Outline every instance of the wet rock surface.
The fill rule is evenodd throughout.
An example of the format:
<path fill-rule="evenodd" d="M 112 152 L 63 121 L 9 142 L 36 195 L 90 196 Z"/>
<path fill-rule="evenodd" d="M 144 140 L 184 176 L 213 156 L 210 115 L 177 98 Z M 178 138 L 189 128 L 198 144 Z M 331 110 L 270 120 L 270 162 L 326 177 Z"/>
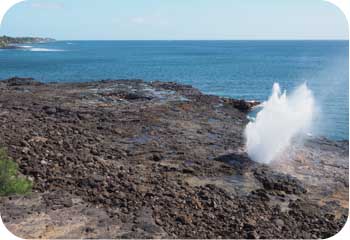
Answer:
<path fill-rule="evenodd" d="M 147 83 L 140 80 L 125 80 L 62 84 L 40 84 L 31 79 L 14 78 L 0 83 L 0 145 L 7 148 L 10 156 L 19 164 L 21 173 L 32 179 L 34 184 L 33 193 L 27 196 L 0 197 L 0 210 L 3 221 L 10 231 L 23 238 L 327 238 L 338 232 L 346 222 L 348 207 L 348 142 L 333 142 L 326 139 L 309 139 L 302 145 L 291 148 L 279 160 L 268 166 L 252 162 L 244 152 L 243 130 L 247 122 L 246 111 L 253 106 L 240 101 L 205 95 L 190 86 L 160 82 Z"/>

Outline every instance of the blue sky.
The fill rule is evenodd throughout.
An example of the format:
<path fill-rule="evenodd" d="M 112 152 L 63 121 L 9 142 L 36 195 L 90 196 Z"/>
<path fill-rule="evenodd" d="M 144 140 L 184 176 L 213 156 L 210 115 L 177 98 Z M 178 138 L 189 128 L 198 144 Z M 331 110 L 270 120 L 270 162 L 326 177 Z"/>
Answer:
<path fill-rule="evenodd" d="M 151 39 L 163 39 L 167 40 L 186 39 L 348 39 L 348 27 L 345 17 L 337 7 L 321 0 L 28 0 L 15 6 L 6 14 L 0 29 L 0 35 L 25 36 L 45 36 L 63 40 L 123 40 L 134 39 L 138 40 Z"/>

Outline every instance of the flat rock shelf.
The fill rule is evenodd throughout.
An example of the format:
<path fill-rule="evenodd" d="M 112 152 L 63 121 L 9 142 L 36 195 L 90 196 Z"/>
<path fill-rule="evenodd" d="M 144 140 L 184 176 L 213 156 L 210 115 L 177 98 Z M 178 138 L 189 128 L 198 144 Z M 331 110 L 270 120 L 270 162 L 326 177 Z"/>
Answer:
<path fill-rule="evenodd" d="M 0 82 L 0 146 L 7 148 L 9 156 L 17 162 L 21 173 L 33 180 L 33 192 L 26 196 L 0 197 L 0 212 L 4 223 L 11 232 L 23 238 L 326 238 L 338 233 L 347 220 L 348 206 L 348 141 L 336 142 L 321 138 L 309 138 L 302 144 L 295 144 L 271 165 L 258 164 L 250 160 L 244 150 L 244 128 L 248 122 L 246 113 L 257 103 L 205 95 L 193 87 L 174 83 L 160 82 L 145 82 L 141 80 L 113 80 L 84 83 L 58 83 L 42 84 L 31 79 L 13 78 Z"/>

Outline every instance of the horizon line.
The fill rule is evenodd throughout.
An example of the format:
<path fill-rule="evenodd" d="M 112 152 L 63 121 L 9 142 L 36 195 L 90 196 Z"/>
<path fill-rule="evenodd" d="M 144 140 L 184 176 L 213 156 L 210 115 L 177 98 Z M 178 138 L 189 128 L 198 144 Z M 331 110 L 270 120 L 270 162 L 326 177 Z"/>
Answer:
<path fill-rule="evenodd" d="M 46 37 L 36 35 L 26 36 L 21 35 L 16 35 L 12 36 L 8 34 L 0 34 L 0 37 L 4 36 L 16 38 L 30 37 L 37 38 L 35 37 L 42 38 L 49 38 L 53 39 L 57 41 L 349 41 L 349 38 L 220 38 L 214 38 L 204 39 L 206 38 L 198 39 L 194 38 L 184 39 L 150 39 L 152 38 L 146 39 L 62 39 L 53 37 L 45 36 Z"/>
<path fill-rule="evenodd" d="M 52 38 L 58 41 L 349 41 L 349 39 L 58 39 Z"/>

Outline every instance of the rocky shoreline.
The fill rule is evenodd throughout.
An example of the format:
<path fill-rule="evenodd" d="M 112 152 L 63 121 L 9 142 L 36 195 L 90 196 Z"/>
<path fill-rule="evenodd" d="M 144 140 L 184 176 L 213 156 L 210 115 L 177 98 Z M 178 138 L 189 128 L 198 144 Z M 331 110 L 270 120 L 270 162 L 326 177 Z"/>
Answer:
<path fill-rule="evenodd" d="M 348 218 L 348 141 L 336 142 L 325 139 L 308 139 L 305 144 L 293 146 L 281 159 L 268 166 L 252 162 L 244 151 L 243 130 L 248 121 L 246 114 L 256 103 L 205 95 L 191 86 L 161 82 L 145 82 L 141 80 L 125 80 L 82 83 L 43 84 L 30 79 L 13 78 L 0 82 L 0 146 L 6 147 L 10 156 L 19 164 L 21 173 L 31 178 L 34 185 L 33 193 L 27 196 L 1 197 L 0 215 L 10 231 L 21 238 L 327 238 L 339 232 Z"/>

